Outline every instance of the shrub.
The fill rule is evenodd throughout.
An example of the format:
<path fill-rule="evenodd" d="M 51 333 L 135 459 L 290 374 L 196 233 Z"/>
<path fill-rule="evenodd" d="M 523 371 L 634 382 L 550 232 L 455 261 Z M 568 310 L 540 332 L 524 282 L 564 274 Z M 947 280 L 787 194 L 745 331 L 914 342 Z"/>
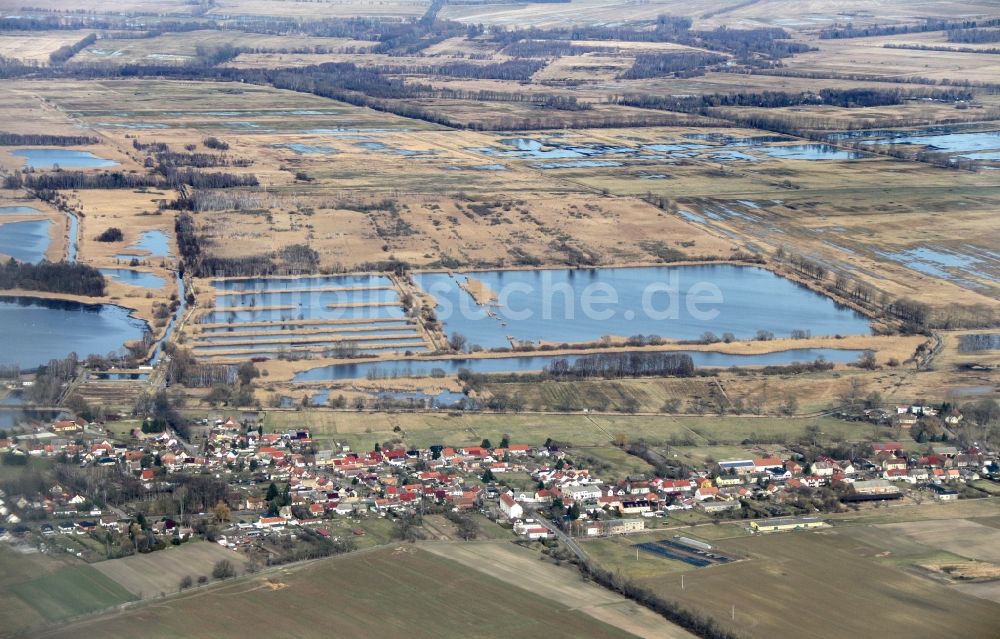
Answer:
<path fill-rule="evenodd" d="M 119 242 L 123 241 L 123 233 L 120 228 L 110 227 L 97 236 L 96 240 L 100 242 Z"/>

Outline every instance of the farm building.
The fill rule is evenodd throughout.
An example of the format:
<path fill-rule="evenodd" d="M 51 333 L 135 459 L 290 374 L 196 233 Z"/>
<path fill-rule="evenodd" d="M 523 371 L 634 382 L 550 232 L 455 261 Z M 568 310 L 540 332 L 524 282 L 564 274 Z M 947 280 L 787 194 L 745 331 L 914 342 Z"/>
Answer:
<path fill-rule="evenodd" d="M 719 462 L 719 466 L 724 471 L 733 471 L 737 473 L 746 474 L 753 473 L 755 469 L 754 460 L 727 460 Z"/>
<path fill-rule="evenodd" d="M 959 496 L 957 491 L 937 484 L 930 484 L 928 487 L 934 494 L 935 499 L 939 501 L 953 501 L 958 500 Z"/>
<path fill-rule="evenodd" d="M 898 493 L 899 489 L 887 481 L 882 479 L 876 479 L 874 480 L 857 481 L 853 484 L 856 494 L 891 494 Z"/>
<path fill-rule="evenodd" d="M 749 525 L 754 532 L 778 532 L 817 528 L 825 526 L 825 523 L 819 519 L 814 517 L 805 517 L 801 518 L 783 518 L 752 521 Z"/>

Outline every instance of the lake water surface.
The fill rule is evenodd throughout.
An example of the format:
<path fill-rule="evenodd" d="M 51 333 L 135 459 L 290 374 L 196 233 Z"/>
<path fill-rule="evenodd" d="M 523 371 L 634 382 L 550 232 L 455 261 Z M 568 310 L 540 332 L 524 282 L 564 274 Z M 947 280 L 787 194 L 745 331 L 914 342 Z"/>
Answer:
<path fill-rule="evenodd" d="M 13 156 L 25 158 L 27 168 L 44 169 L 50 169 L 56 166 L 60 168 L 105 168 L 118 166 L 119 162 L 95 156 L 92 152 L 64 149 L 18 149 L 11 152 Z"/>
<path fill-rule="evenodd" d="M 99 271 L 110 279 L 134 286 L 145 288 L 156 289 L 161 288 L 166 284 L 163 278 L 148 272 L 122 268 L 103 268 Z"/>
<path fill-rule="evenodd" d="M 564 359 L 572 364 L 583 355 L 539 355 L 533 356 L 469 359 L 419 360 L 405 360 L 336 364 L 296 373 L 295 381 L 323 381 L 366 378 L 428 377 L 435 368 L 450 374 L 456 374 L 462 369 L 468 369 L 476 373 L 507 373 L 540 371 L 556 359 Z M 696 367 L 720 367 L 774 365 L 784 365 L 796 362 L 807 363 L 821 357 L 833 363 L 855 362 L 862 351 L 833 349 L 796 349 L 759 355 L 734 355 L 715 352 L 695 351 L 678 351 L 692 356 Z"/>
<path fill-rule="evenodd" d="M 52 220 L 26 220 L 28 221 L 12 222 L 0 225 L 0 253 L 14 258 L 20 261 L 35 264 L 43 260 L 51 240 L 49 233 L 52 224 Z"/>
<path fill-rule="evenodd" d="M 124 253 L 114 256 L 118 259 L 131 259 L 134 257 L 166 257 L 170 256 L 169 247 L 169 237 L 165 232 L 158 230 L 149 230 L 141 233 L 140 238 L 125 250 L 137 251 L 134 253 Z"/>
<path fill-rule="evenodd" d="M 752 338 L 758 330 L 769 330 L 779 337 L 788 337 L 794 329 L 807 330 L 816 336 L 871 334 L 869 323 L 866 317 L 834 303 L 831 299 L 758 267 L 727 265 L 696 266 L 500 271 L 449 274 L 427 273 L 414 275 L 415 283 L 438 300 L 437 314 L 449 335 L 457 332 L 484 348 L 510 346 L 508 336 L 521 341 L 584 342 L 607 336 L 657 335 L 665 338 L 698 339 L 708 330 L 719 336 L 729 331 L 738 339 Z M 468 275 L 482 282 L 499 297 L 499 306 L 488 308 L 477 306 L 468 293 L 458 286 Z"/>
<path fill-rule="evenodd" d="M 7 365 L 17 364 L 23 369 L 32 369 L 53 359 L 61 359 L 75 351 L 81 358 L 93 353 L 102 355 L 119 350 L 125 342 L 140 338 L 147 326 L 142 320 L 130 316 L 130 310 L 119 306 L 104 304 L 85 304 L 76 302 L 18 297 L 0 297 L 0 332 L 4 344 L 0 351 L 0 364 Z"/>

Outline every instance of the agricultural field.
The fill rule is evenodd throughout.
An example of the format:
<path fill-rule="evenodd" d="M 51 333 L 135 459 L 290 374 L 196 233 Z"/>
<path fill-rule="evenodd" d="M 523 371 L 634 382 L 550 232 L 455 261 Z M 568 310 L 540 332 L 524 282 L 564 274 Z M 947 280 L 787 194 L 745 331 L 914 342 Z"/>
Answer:
<path fill-rule="evenodd" d="M 919 635 L 937 627 L 932 632 L 959 631 L 968 636 L 987 637 L 992 635 L 992 620 L 999 613 L 995 603 L 965 595 L 927 579 L 880 563 L 879 549 L 829 532 L 809 532 L 720 539 L 711 542 L 716 549 L 743 559 L 700 569 L 641 553 L 637 564 L 633 553 L 598 550 L 607 567 L 621 569 L 637 583 L 667 599 L 709 615 L 728 628 L 756 637 L 784 635 L 790 610 L 800 624 L 818 637 L 837 636 L 844 631 L 864 634 L 871 624 L 888 620 L 901 631 Z M 677 569 L 684 572 L 684 589 L 681 582 Z M 843 608 L 853 610 L 852 615 L 842 615 Z M 746 583 L 758 585 L 747 589 Z"/>
<path fill-rule="evenodd" d="M 33 549 L 12 548 L 6 544 L 0 550 L 1 579 L 0 584 L 0 620 L 0 636 L 14 636 L 46 625 L 115 606 L 136 599 L 129 591 L 94 568 L 81 562 L 40 553 Z"/>
<path fill-rule="evenodd" d="M 550 596 L 471 569 L 453 560 L 414 546 L 399 546 L 339 557 L 268 573 L 161 601 L 157 606 L 141 607 L 120 615 L 83 622 L 40 636 L 57 637 L 94 633 L 109 637 L 133 637 L 137 623 L 142 625 L 144 636 L 165 637 L 209 632 L 216 637 L 242 636 L 247 623 L 262 627 L 281 626 L 286 633 L 302 637 L 328 636 L 330 615 L 335 615 L 338 637 L 368 637 L 375 622 L 382 637 L 495 637 L 502 626 L 504 632 L 541 633 L 554 637 L 631 637 L 626 625 L 615 627 L 615 618 L 599 620 L 577 613 L 577 602 Z M 274 611 L 296 611 L 276 621 Z M 553 578 L 562 584 L 572 580 L 570 574 Z M 592 586 L 605 603 L 614 600 Z M 510 609 L 520 612 L 514 619 L 509 616 Z M 421 623 L 422 619 L 433 619 L 433 623 Z"/>
<path fill-rule="evenodd" d="M 14 589 L 31 580 L 54 574 L 71 564 L 38 552 L 25 553 L 15 549 L 5 547 L 0 550 L 0 607 L 4 637 L 45 623 L 47 617 L 29 601 L 22 599 Z"/>
<path fill-rule="evenodd" d="M 600 622 L 606 623 L 632 635 L 641 637 L 688 638 L 691 634 L 630 601 L 581 580 L 573 567 L 555 567 L 548 563 L 539 561 L 535 553 L 514 544 L 426 544 L 426 550 L 440 556 L 459 563 L 465 568 L 512 585 L 527 587 L 530 591 L 563 605 L 567 605 Z"/>
<path fill-rule="evenodd" d="M 149 599 L 176 591 L 182 579 L 189 576 L 195 581 L 200 576 L 210 577 L 215 563 L 224 560 L 230 561 L 236 568 L 237 574 L 243 574 L 246 562 L 244 556 L 214 543 L 206 542 L 191 542 L 175 548 L 169 547 L 165 550 L 152 553 L 135 555 L 119 559 L 108 560 L 92 564 L 94 568 L 138 598 Z"/>

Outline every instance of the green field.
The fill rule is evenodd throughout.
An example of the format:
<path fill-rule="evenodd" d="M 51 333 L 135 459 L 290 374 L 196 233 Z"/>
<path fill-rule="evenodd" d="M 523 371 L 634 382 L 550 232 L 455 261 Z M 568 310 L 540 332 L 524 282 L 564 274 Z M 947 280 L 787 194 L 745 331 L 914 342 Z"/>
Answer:
<path fill-rule="evenodd" d="M 0 548 L 0 637 L 13 636 L 79 615 L 105 609 L 135 599 L 132 594 L 94 568 L 79 561 L 37 552 L 20 552 L 2 544 Z"/>
<path fill-rule="evenodd" d="M 133 638 L 141 625 L 143 637 L 245 637 L 250 627 L 267 636 L 360 638 L 481 637 L 548 637 L 553 639 L 622 638 L 633 636 L 560 604 L 410 545 L 329 559 L 236 582 L 142 607 L 120 615 L 75 624 L 43 636 L 60 637 L 95 636 Z"/>
<path fill-rule="evenodd" d="M 63 568 L 53 573 L 11 586 L 10 590 L 40 613 L 46 620 L 54 622 L 91 612 L 107 608 L 135 599 L 132 594 L 91 566 L 80 565 Z"/>
<path fill-rule="evenodd" d="M 40 553 L 22 554 L 4 546 L 0 546 L 0 636 L 7 636 L 44 623 L 45 619 L 41 612 L 14 592 L 13 588 L 31 579 L 40 577 L 58 570 L 65 564 L 61 561 Z"/>

